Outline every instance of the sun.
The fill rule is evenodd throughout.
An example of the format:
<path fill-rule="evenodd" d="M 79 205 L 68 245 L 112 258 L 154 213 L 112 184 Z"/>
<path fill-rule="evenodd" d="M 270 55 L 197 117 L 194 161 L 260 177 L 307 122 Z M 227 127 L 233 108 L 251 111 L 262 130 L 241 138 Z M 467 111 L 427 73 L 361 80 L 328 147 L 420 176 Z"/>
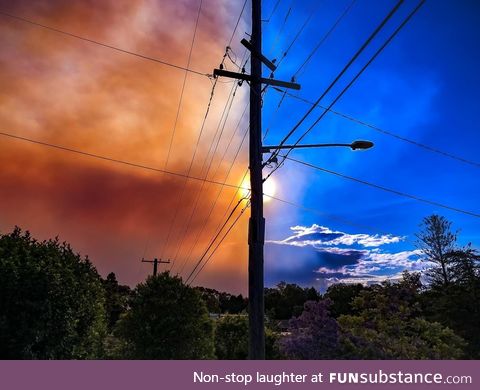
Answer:
<path fill-rule="evenodd" d="M 265 204 L 271 201 L 273 196 L 275 196 L 277 188 L 276 182 L 273 178 L 268 178 L 263 184 L 263 194 L 264 192 L 263 200 Z M 249 192 L 250 184 L 250 180 L 249 176 L 246 176 L 241 185 L 240 196 L 246 198 L 250 196 L 250 190 Z"/>

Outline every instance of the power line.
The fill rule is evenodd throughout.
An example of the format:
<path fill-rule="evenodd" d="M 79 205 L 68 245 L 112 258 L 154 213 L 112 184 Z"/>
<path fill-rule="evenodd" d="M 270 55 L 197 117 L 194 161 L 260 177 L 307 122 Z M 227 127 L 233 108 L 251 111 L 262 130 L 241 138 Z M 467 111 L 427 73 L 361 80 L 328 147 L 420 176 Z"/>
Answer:
<path fill-rule="evenodd" d="M 297 75 L 306 64 L 310 61 L 313 56 L 319 49 L 328 38 L 334 31 L 352 7 L 356 0 L 352 0 L 350 4 L 336 20 L 334 24 L 330 28 L 322 37 L 304 62 L 302 63 L 293 76 L 292 79 L 297 79 Z M 273 114 L 270 119 L 266 130 L 264 136 L 264 141 L 269 132 L 274 119 L 278 113 L 286 95 L 287 95 L 287 90 L 285 90 Z M 280 89 L 273 87 L 275 90 L 280 91 Z M 291 96 L 296 96 L 295 94 Z"/>
<path fill-rule="evenodd" d="M 217 193 L 216 197 L 203 223 L 200 233 L 197 233 L 195 241 L 190 248 L 181 268 L 179 272 L 181 273 L 184 267 L 188 262 L 199 239 L 202 233 L 203 233 L 222 192 L 224 187 L 221 187 Z M 226 183 L 229 177 L 235 163 L 239 155 L 241 149 L 248 134 L 248 128 L 247 128 L 237 149 L 233 159 L 226 173 L 224 181 Z M 247 105 L 239 121 L 235 130 L 232 134 L 230 141 L 232 141 L 233 137 L 236 133 L 248 105 Z M 222 162 L 230 146 L 231 142 L 230 142 L 228 147 L 225 150 L 222 160 Z M 227 211 L 237 194 L 235 193 L 230 203 L 227 207 Z M 221 164 L 221 160 L 213 176 L 211 177 L 215 177 L 217 172 Z M 241 183 L 243 184 L 243 178 Z M 217 227 L 215 231 L 219 228 Z"/>
<path fill-rule="evenodd" d="M 232 210 L 224 223 L 221 228 L 211 241 L 209 245 L 197 262 L 193 269 L 189 275 L 185 280 L 185 283 L 188 283 L 189 280 L 195 272 L 200 265 L 202 261 L 205 257 L 219 236 L 221 232 L 225 227 L 233 216 L 236 210 L 240 205 L 244 199 L 242 199 L 244 198 L 240 199 Z"/>
<path fill-rule="evenodd" d="M 215 199 L 202 225 L 202 227 L 199 233 L 197 233 L 195 240 L 191 246 L 185 259 L 179 271 L 180 274 L 188 261 L 189 261 L 194 249 L 198 242 L 200 237 L 204 231 L 215 207 L 219 199 L 224 187 L 221 187 L 218 191 Z M 224 182 L 226 183 L 229 177 L 235 162 L 237 160 L 239 153 L 248 134 L 248 128 L 247 128 L 239 145 L 237 149 L 234 157 L 229 167 L 225 176 Z M 237 125 L 237 129 L 238 128 L 248 105 L 247 105 Z M 230 142 L 225 151 L 222 160 L 223 160 L 230 146 Z M 212 177 L 214 178 L 221 164 L 221 161 Z M 230 140 L 231 141 L 236 133 L 236 128 Z M 236 195 L 234 193 L 234 198 Z M 231 206 L 229 204 L 228 208 Z"/>
<path fill-rule="evenodd" d="M 338 26 L 342 20 L 348 13 L 353 6 L 357 0 L 352 0 L 350 4 L 348 5 L 330 28 L 321 38 L 313 49 L 304 61 L 299 67 L 295 73 L 293 77 L 297 79 L 297 76 L 300 72 L 310 61 L 318 50 Z"/>
<path fill-rule="evenodd" d="M 61 34 L 78 39 L 107 48 L 126 54 L 130 55 L 147 60 L 177 69 L 185 71 L 191 73 L 212 78 L 211 74 L 201 72 L 167 62 L 153 57 L 133 52 L 125 49 L 119 48 L 109 44 L 104 43 L 84 37 L 68 32 L 39 23 L 33 21 L 25 18 L 2 11 L 0 11 L 0 15 L 6 16 L 14 19 L 20 21 L 36 26 Z"/>
<path fill-rule="evenodd" d="M 329 105 L 325 110 L 315 121 L 298 139 L 291 148 L 287 151 L 286 156 L 290 154 L 293 149 L 318 123 L 354 83 L 360 76 L 393 39 L 401 30 L 422 6 L 426 0 L 421 0 L 413 10 L 394 31 L 369 60 L 346 86 Z M 279 145 L 283 145 L 285 141 L 289 138 L 298 127 L 298 123 L 282 141 Z M 310 113 L 317 107 L 321 99 L 326 94 L 324 93 L 307 112 Z M 267 179 L 277 170 L 282 166 L 282 161 L 275 169 L 271 171 L 267 177 Z M 278 155 L 278 152 L 273 152 L 271 156 Z M 303 121 L 306 117 L 305 115 L 302 119 Z"/>
<path fill-rule="evenodd" d="M 365 185 L 404 197 L 435 206 L 475 217 L 480 218 L 480 214 L 465 210 L 455 207 L 447 205 L 434 201 L 409 194 L 401 191 L 395 190 L 360 179 L 356 178 L 337 172 L 320 167 L 313 164 L 282 155 L 285 159 L 289 160 L 308 167 L 327 173 Z"/>
<path fill-rule="evenodd" d="M 213 138 L 211 142 L 207 155 L 206 155 L 202 165 L 201 172 L 205 169 L 214 144 L 218 134 L 219 134 L 215 148 L 212 154 L 204 177 L 207 178 L 211 168 L 211 166 L 221 138 L 223 134 L 225 127 L 239 84 L 237 83 L 232 86 L 229 96 L 225 105 L 219 122 Z M 172 269 L 176 262 L 181 246 L 182 246 L 192 220 L 194 212 L 198 204 L 200 196 L 203 190 L 205 182 L 203 182 L 201 187 L 196 196 L 193 209 L 188 218 L 188 222 L 185 229 L 181 240 L 175 252 L 171 268 Z M 173 226 L 177 220 L 180 203 L 180 199 L 182 199 L 185 191 L 185 186 L 182 192 L 182 196 L 180 197 L 175 210 L 175 216 L 169 230 L 168 238 L 170 238 L 170 234 L 173 229 Z M 242 62 L 246 55 L 246 49 L 242 59 Z M 220 127 L 222 132 L 219 133 Z M 221 125 L 223 120 L 223 126 Z"/>
<path fill-rule="evenodd" d="M 279 30 L 278 30 L 271 47 L 270 50 L 273 53 L 277 45 L 281 35 L 282 34 L 290 15 L 291 15 L 292 7 L 294 3 L 295 0 L 292 0 L 288 8 L 287 12 Z"/>
<path fill-rule="evenodd" d="M 304 206 L 298 203 L 283 199 L 270 195 L 263 194 L 273 200 L 290 205 L 291 206 L 301 209 L 305 211 L 311 212 L 326 218 L 345 224 L 355 227 L 363 229 L 367 229 L 371 231 L 383 234 L 388 234 L 383 232 L 379 229 L 375 227 L 369 225 L 361 224 L 355 222 L 341 217 L 326 213 L 320 210 L 309 207 Z"/>
<path fill-rule="evenodd" d="M 167 168 L 172 148 L 173 142 L 175 135 L 182 105 L 185 88 L 188 74 L 188 72 L 185 72 L 182 85 L 180 96 L 173 128 L 172 133 L 170 139 L 169 146 L 165 162 L 165 168 Z M 189 68 L 190 64 L 196 37 L 203 1 L 204 0 L 200 0 L 197 14 L 196 18 L 195 25 L 189 52 L 188 57 L 186 68 Z M 215 82 L 211 92 L 210 100 L 208 104 L 206 115 L 207 116 L 209 112 L 211 101 L 212 101 L 215 88 Z"/>
<path fill-rule="evenodd" d="M 390 44 L 393 39 L 401 30 L 415 14 L 421 7 L 424 4 L 425 0 L 421 0 L 411 13 L 410 13 L 388 38 L 384 43 L 375 53 L 369 60 L 360 70 L 355 76 L 332 102 L 328 107 L 328 109 L 324 111 L 296 142 L 295 145 L 297 145 L 318 123 L 325 115 L 328 111 L 345 93 L 355 82 L 371 64 L 384 49 Z M 316 108 L 315 104 L 312 108 Z"/>
<path fill-rule="evenodd" d="M 231 207 L 238 195 L 241 188 L 237 188 L 225 210 L 225 211 L 220 220 L 217 226 L 214 230 L 214 238 L 215 236 L 220 234 L 226 223 L 228 223 L 228 219 L 232 217 L 227 217 L 227 221 L 222 224 L 222 222 L 227 215 Z M 243 183 L 247 175 L 249 170 L 247 168 L 241 180 L 241 183 Z M 185 265 L 185 263 L 181 268 L 180 273 L 182 272 Z M 246 191 L 250 191 L 248 188 Z M 237 207 L 239 206 L 234 206 Z"/>
<path fill-rule="evenodd" d="M 177 205 L 176 205 L 173 217 L 170 224 L 167 236 L 165 243 L 163 247 L 163 251 L 162 258 L 166 250 L 172 234 L 173 228 L 177 219 L 180 206 L 180 202 L 184 196 L 186 185 L 185 181 L 182 190 L 182 195 L 178 199 Z M 192 157 L 188 171 L 188 176 L 193 166 L 201 136 L 203 131 L 213 95 L 214 90 L 218 80 L 218 78 L 216 78 L 213 84 L 212 90 L 212 94 L 207 108 L 207 112 L 204 118 L 199 136 L 197 140 L 197 144 L 195 148 L 195 151 Z M 234 37 L 245 8 L 246 2 L 245 1 L 238 18 L 230 38 L 229 43 L 226 48 L 220 67 L 224 65 L 226 57 L 229 56 L 230 45 Z M 229 99 L 227 101 L 218 126 L 215 134 L 212 140 L 207 156 L 206 155 L 202 168 L 202 172 L 204 167 L 210 153 L 212 146 L 214 142 L 227 108 Z M 238 83 L 232 87 L 230 94 L 231 98 L 230 108 L 228 110 L 229 114 L 238 85 Z M 179 245 L 174 258 L 170 270 L 175 266 L 176 258 L 180 247 Z M 205 177 L 207 179 L 208 170 Z M 226 118 L 225 117 L 224 127 L 226 122 Z M 205 182 L 203 182 L 202 187 L 203 188 Z M 219 143 L 221 134 L 218 140 Z M 244 56 L 244 58 L 246 54 L 246 50 Z M 199 202 L 197 200 L 195 204 Z M 237 65 L 239 68 L 241 67 Z M 223 134 L 223 127 L 222 132 Z M 213 154 L 212 159 L 213 161 Z M 218 142 L 217 145 L 218 148 Z"/>
<path fill-rule="evenodd" d="M 231 45 L 237 29 L 238 29 L 239 24 L 244 12 L 247 2 L 247 0 L 245 0 L 242 7 L 239 17 L 238 17 L 233 31 L 230 38 L 228 45 L 229 46 Z"/>
<path fill-rule="evenodd" d="M 302 33 L 308 24 L 311 20 L 313 16 L 317 11 L 320 7 L 322 3 L 320 1 L 315 8 L 311 11 L 309 15 L 300 28 L 287 48 L 283 53 L 281 57 L 277 63 L 277 67 L 281 64 L 288 54 L 291 49 Z"/>
<path fill-rule="evenodd" d="M 321 105 L 317 107 L 328 111 L 335 115 L 342 117 L 350 121 L 369 128 L 380 133 L 387 135 L 405 142 L 409 143 L 427 150 L 441 155 L 473 166 L 480 167 L 480 163 L 464 158 L 428 145 L 408 138 L 397 134 L 391 131 L 386 130 L 372 124 L 356 118 L 349 115 L 326 107 Z M 285 90 L 274 88 L 276 90 L 282 93 L 291 98 L 296 99 L 305 103 L 312 105 L 315 103 L 299 96 L 292 94 Z"/>
<path fill-rule="evenodd" d="M 233 228 L 237 223 L 243 214 L 245 210 L 249 207 L 250 203 L 251 202 L 247 202 L 247 203 L 244 207 L 231 225 L 217 244 L 216 246 L 211 253 L 203 263 L 196 274 L 188 284 L 191 285 L 201 272 L 209 261 L 214 255 L 220 246 L 231 231 Z M 205 255 L 208 253 L 206 251 Z M 201 259 L 203 259 L 203 255 Z M 190 275 L 189 278 L 191 277 Z"/>
<path fill-rule="evenodd" d="M 249 188 L 229 183 L 192 176 L 188 176 L 184 174 L 165 170 L 145 165 L 91 153 L 71 148 L 32 139 L 4 132 L 0 132 L 0 136 L 3 136 L 14 139 L 27 142 L 38 145 L 78 154 L 84 156 L 133 167 L 166 174 L 187 179 L 210 183 L 224 187 L 232 188 L 237 190 L 233 198 L 234 199 L 239 190 L 249 191 Z M 263 195 L 278 201 L 323 215 L 328 218 L 332 219 L 336 219 L 355 226 L 366 227 L 347 220 L 338 218 L 330 214 L 326 214 L 322 211 L 306 207 L 293 202 L 266 194 Z M 248 169 L 243 176 L 242 183 L 248 173 Z M 227 212 L 233 202 L 232 200 L 227 208 Z M 226 212 L 222 218 L 225 218 Z"/>
<path fill-rule="evenodd" d="M 242 209 L 240 213 L 226 232 L 215 248 L 202 265 L 196 274 L 192 279 L 189 284 L 190 285 L 191 285 L 202 271 L 206 265 L 214 255 L 220 246 L 231 231 L 238 222 L 241 217 L 246 209 L 248 208 L 248 205 Z"/>
<path fill-rule="evenodd" d="M 4 132 L 0 132 L 0 136 L 3 136 L 31 143 L 77 154 L 93 158 L 116 163 L 124 165 L 143 169 L 162 173 L 178 177 L 199 181 L 205 181 L 209 183 L 226 186 L 231 188 L 248 190 L 249 189 L 240 186 L 204 178 L 197 177 L 153 167 L 128 161 L 92 153 L 55 144 L 45 142 L 33 139 Z"/>
<path fill-rule="evenodd" d="M 288 139 L 300 126 L 313 111 L 320 102 L 334 86 L 338 81 L 345 73 L 353 63 L 360 55 L 380 31 L 389 20 L 395 13 L 404 1 L 405 0 L 399 0 L 396 4 L 382 21 L 370 35 L 349 61 L 317 100 L 313 106 L 309 109 L 297 123 L 282 140 L 280 145 L 286 144 L 285 143 Z"/>
<path fill-rule="evenodd" d="M 269 19 L 262 20 L 262 22 L 269 23 L 271 19 L 275 13 L 281 0 L 277 0 L 268 18 Z"/>
<path fill-rule="evenodd" d="M 219 143 L 224 131 L 225 127 L 235 96 L 239 84 L 235 84 L 233 89 L 230 101 L 226 103 L 224 114 L 223 126 L 221 126 L 222 118 L 220 121 L 217 131 L 221 128 L 221 132 L 218 136 L 216 144 L 215 141 L 216 135 L 212 141 L 209 151 L 206 157 L 202 166 L 202 173 L 206 165 L 208 160 L 210 160 L 206 169 L 205 177 L 208 177 L 215 154 L 218 148 Z M 204 188 L 205 182 L 203 182 L 201 186 L 196 195 L 194 205 L 190 214 L 181 239 L 177 247 L 174 258 L 172 264 L 175 263 L 186 236 L 194 215 L 199 203 L 200 198 Z M 211 154 L 211 158 L 209 159 L 210 152 L 212 151 L 212 147 L 215 142 L 215 144 L 215 148 Z"/>

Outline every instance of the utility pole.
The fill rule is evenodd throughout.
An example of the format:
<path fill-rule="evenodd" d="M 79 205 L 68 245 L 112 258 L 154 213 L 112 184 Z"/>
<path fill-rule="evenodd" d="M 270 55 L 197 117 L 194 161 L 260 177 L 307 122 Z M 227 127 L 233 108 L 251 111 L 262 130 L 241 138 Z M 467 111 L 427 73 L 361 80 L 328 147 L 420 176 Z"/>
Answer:
<path fill-rule="evenodd" d="M 155 258 L 152 260 L 147 260 L 142 258 L 141 262 L 148 263 L 153 263 L 153 276 L 156 276 L 157 274 L 158 268 L 158 264 L 160 263 L 165 264 L 169 264 L 171 260 L 163 261 L 156 258 Z"/>
<path fill-rule="evenodd" d="M 262 155 L 262 119 L 261 115 L 262 101 L 262 84 L 285 87 L 300 90 L 300 85 L 274 79 L 273 75 L 269 78 L 262 78 L 262 63 L 266 65 L 273 73 L 277 67 L 262 54 L 261 0 L 252 0 L 252 32 L 250 42 L 244 39 L 240 42 L 251 52 L 251 70 L 250 75 L 228 71 L 221 69 L 214 69 L 214 77 L 222 76 L 250 82 L 250 128 L 249 151 L 249 161 L 251 193 L 251 214 L 249 222 L 249 235 L 248 239 L 249 249 L 248 274 L 249 318 L 249 358 L 257 360 L 265 359 L 264 308 L 264 258 L 265 220 L 263 216 L 263 179 L 262 170 L 263 166 Z"/>
<path fill-rule="evenodd" d="M 251 200 L 251 213 L 249 224 L 248 242 L 249 246 L 248 276 L 249 308 L 249 359 L 265 359 L 264 312 L 264 254 L 265 220 L 263 214 L 263 186 L 262 163 L 262 132 L 261 101 L 262 87 L 261 83 L 262 71 L 262 63 L 259 56 L 251 55 L 251 72 L 252 80 L 250 86 L 250 125 L 249 156 Z M 261 0 L 252 0 L 252 31 L 251 38 L 252 52 L 262 53 Z"/>

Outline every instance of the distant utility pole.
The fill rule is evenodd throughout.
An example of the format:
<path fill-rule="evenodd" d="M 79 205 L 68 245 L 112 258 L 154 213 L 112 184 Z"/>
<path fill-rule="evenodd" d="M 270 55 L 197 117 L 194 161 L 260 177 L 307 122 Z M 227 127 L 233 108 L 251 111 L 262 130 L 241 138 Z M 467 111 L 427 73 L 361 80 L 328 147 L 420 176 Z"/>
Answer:
<path fill-rule="evenodd" d="M 262 119 L 261 115 L 262 99 L 262 84 L 279 86 L 287 88 L 300 89 L 298 84 L 285 82 L 269 78 L 262 78 L 262 62 L 274 73 L 277 67 L 262 54 L 261 0 L 252 0 L 252 32 L 250 42 L 244 40 L 240 41 L 251 53 L 251 70 L 250 75 L 226 71 L 222 69 L 214 69 L 214 77 L 223 76 L 250 82 L 250 128 L 249 161 L 251 192 L 251 214 L 249 222 L 249 236 L 248 240 L 249 248 L 248 278 L 249 282 L 249 359 L 265 359 L 264 310 L 264 258 L 265 220 L 263 216 L 263 179 L 262 170 L 263 166 L 262 155 Z"/>
<path fill-rule="evenodd" d="M 148 263 L 153 263 L 153 276 L 157 276 L 158 266 L 159 263 L 164 264 L 169 264 L 171 260 L 163 261 L 156 258 L 155 258 L 152 260 L 147 260 L 142 258 L 141 262 Z"/>

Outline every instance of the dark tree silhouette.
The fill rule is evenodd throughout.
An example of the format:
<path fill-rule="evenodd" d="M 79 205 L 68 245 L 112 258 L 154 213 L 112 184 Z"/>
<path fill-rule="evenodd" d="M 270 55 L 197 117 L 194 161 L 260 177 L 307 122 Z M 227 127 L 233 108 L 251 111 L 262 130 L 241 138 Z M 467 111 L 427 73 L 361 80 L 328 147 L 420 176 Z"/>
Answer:
<path fill-rule="evenodd" d="M 98 273 L 87 258 L 82 259 L 79 255 L 74 253 L 68 244 L 59 242 L 58 239 L 40 242 L 33 239 L 28 232 L 22 233 L 18 227 L 12 233 L 0 236 L 0 357 L 4 359 L 81 359 L 102 357 L 103 340 L 106 331 L 103 288 Z"/>
<path fill-rule="evenodd" d="M 138 285 L 133 292 L 130 309 L 118 323 L 116 334 L 123 343 L 124 358 L 137 359 L 201 359 L 212 358 L 214 354 L 213 325 L 209 318 L 206 306 L 200 295 L 196 290 L 185 285 L 180 278 L 171 276 L 167 271 L 155 277 L 149 277 L 146 282 Z"/>
<path fill-rule="evenodd" d="M 351 314 L 355 314 L 354 310 L 352 306 L 353 300 L 366 288 L 360 284 L 353 284 L 337 283 L 329 287 L 327 291 L 324 295 L 324 299 L 325 298 L 331 299 L 332 303 L 330 307 L 330 311 L 333 317 L 337 319 L 340 315 Z"/>
<path fill-rule="evenodd" d="M 107 276 L 102 282 L 105 290 L 106 302 L 106 310 L 108 326 L 109 331 L 112 331 L 120 316 L 128 310 L 131 293 L 130 287 L 125 285 L 120 285 L 117 280 L 115 273 L 111 272 Z"/>
<path fill-rule="evenodd" d="M 319 299 L 320 297 L 317 291 L 313 288 L 303 288 L 295 284 L 289 284 L 281 281 L 275 288 L 265 288 L 265 308 L 269 316 L 277 320 L 287 320 L 302 313 L 304 303 L 310 300 L 315 301 Z"/>

